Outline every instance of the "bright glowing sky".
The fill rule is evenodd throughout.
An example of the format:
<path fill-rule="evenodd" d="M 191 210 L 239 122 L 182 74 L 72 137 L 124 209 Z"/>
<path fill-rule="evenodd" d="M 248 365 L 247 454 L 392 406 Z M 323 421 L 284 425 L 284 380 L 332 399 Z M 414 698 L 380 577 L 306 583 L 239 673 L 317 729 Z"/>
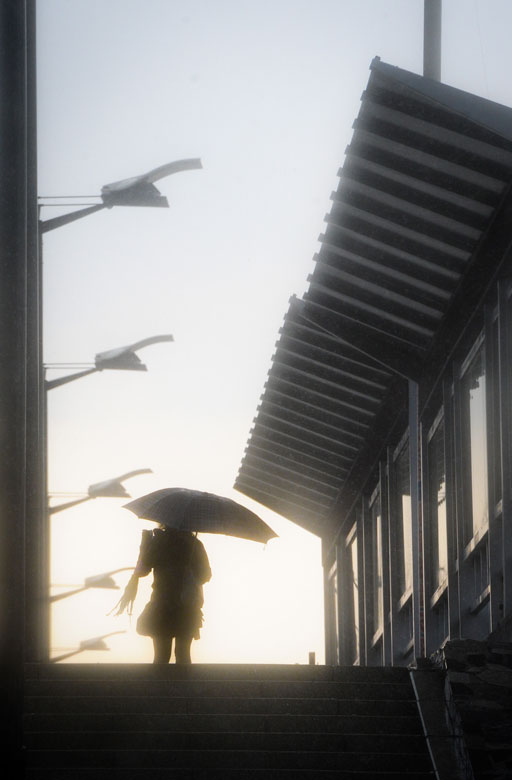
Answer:
<path fill-rule="evenodd" d="M 319 540 L 232 490 L 290 295 L 303 293 L 323 224 L 373 56 L 421 74 L 423 0 L 82 0 L 38 0 L 39 191 L 41 195 L 97 195 L 104 184 L 138 174 L 175 159 L 201 156 L 205 170 L 178 174 L 158 184 L 171 203 L 170 210 L 120 209 L 105 211 L 51 233 L 44 237 L 45 362 L 92 362 L 95 353 L 162 333 L 174 333 L 175 343 L 152 346 L 140 352 L 149 373 L 103 372 L 49 393 L 49 482 L 51 493 L 85 492 L 88 485 L 134 469 L 150 467 L 154 473 L 125 483 L 133 497 L 169 485 L 189 486 L 229 495 L 257 510 L 281 536 L 266 547 L 223 537 L 203 536 L 215 576 L 206 588 L 205 627 L 192 655 L 196 662 L 262 662 L 305 663 L 310 649 L 323 661 L 322 575 Z M 445 0 L 443 11 L 443 81 L 511 106 L 508 58 L 512 8 L 507 0 Z M 80 584 L 85 577 L 136 563 L 141 528 L 152 526 L 135 519 L 117 499 L 99 499 L 53 517 L 53 584 Z M 151 641 L 137 636 L 128 618 L 105 617 L 120 592 L 96 590 L 58 602 L 54 609 L 54 656 L 84 640 L 111 631 L 128 631 L 108 640 L 111 651 L 75 655 L 75 661 L 151 661 Z M 139 595 L 135 612 L 142 610 L 150 583 L 149 577 Z M 44 208 L 42 219 L 58 215 L 58 209 Z M 116 578 L 122 587 L 128 575 Z"/>

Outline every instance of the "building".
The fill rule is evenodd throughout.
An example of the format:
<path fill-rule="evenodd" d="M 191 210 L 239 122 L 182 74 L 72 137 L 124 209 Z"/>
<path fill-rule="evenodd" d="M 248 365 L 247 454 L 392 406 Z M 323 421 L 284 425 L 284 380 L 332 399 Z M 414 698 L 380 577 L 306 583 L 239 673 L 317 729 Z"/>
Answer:
<path fill-rule="evenodd" d="M 415 658 L 428 656 L 450 638 L 482 639 L 511 621 L 512 609 L 511 456 L 512 276 L 512 109 L 383 63 L 376 57 L 354 127 L 318 256 L 303 300 L 291 299 L 235 486 L 240 491 L 321 537 L 325 577 L 326 663 L 348 665 L 409 665 Z"/>

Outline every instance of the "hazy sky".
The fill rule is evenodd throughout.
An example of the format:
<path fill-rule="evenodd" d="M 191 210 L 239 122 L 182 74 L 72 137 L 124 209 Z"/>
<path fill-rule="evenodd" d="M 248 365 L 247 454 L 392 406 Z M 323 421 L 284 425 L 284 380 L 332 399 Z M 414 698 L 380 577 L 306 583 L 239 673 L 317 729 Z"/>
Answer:
<path fill-rule="evenodd" d="M 205 169 L 175 175 L 157 184 L 170 201 L 170 209 L 112 209 L 44 235 L 45 353 L 46 363 L 91 362 L 95 353 L 158 334 L 173 333 L 176 343 L 151 346 L 139 353 L 149 373 L 103 372 L 49 392 L 50 492 L 80 493 L 93 483 L 138 468 L 152 468 L 154 473 L 125 483 L 134 497 L 169 485 L 189 486 L 229 495 L 257 510 L 281 536 L 266 547 L 223 537 L 203 536 L 215 576 L 206 588 L 205 623 L 201 641 L 193 646 L 194 661 L 306 662 L 309 649 L 323 659 L 322 575 L 319 540 L 232 490 L 290 295 L 303 293 L 337 177 L 374 56 L 419 74 L 422 69 L 423 0 L 38 0 L 39 193 L 43 196 L 96 196 L 104 184 L 141 173 L 175 159 L 200 156 Z M 512 7 L 507 0 L 445 0 L 443 6 L 443 81 L 511 106 L 507 56 Z M 79 584 L 84 577 L 135 563 L 141 529 L 151 525 L 135 519 L 117 499 L 99 499 L 53 517 L 53 584 Z M 115 591 L 94 591 L 59 602 L 54 609 L 54 647 L 72 649 L 83 639 L 121 629 L 129 633 L 109 639 L 111 652 L 79 654 L 77 661 L 151 660 L 151 641 L 137 636 L 128 618 L 105 617 L 119 596 Z M 137 600 L 136 613 L 143 609 L 150 579 Z M 58 209 L 43 208 L 42 219 L 58 215 Z"/>

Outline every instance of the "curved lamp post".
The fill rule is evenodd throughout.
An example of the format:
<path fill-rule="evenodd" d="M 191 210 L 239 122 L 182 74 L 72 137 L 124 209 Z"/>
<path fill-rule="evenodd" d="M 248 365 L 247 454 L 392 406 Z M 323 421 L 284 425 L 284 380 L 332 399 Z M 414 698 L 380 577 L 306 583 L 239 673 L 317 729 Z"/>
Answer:
<path fill-rule="evenodd" d="M 104 185 L 98 197 L 100 202 L 55 218 L 43 220 L 38 217 L 30 255 L 32 275 L 28 290 L 28 310 L 31 314 L 27 325 L 28 407 L 31 412 L 27 449 L 32 454 L 28 466 L 28 479 L 35 486 L 29 498 L 27 511 L 34 531 L 26 545 L 26 571 L 31 573 L 26 578 L 25 588 L 27 608 L 23 628 L 26 637 L 27 659 L 40 661 L 47 659 L 49 644 L 49 617 L 41 611 L 39 597 L 42 588 L 47 592 L 49 577 L 47 525 L 48 511 L 46 476 L 46 410 L 47 390 L 65 383 L 65 378 L 45 382 L 42 360 L 42 274 L 43 234 L 80 219 L 99 210 L 116 206 L 168 207 L 168 201 L 156 188 L 155 183 L 164 177 L 187 170 L 202 169 L 202 163 L 198 157 L 171 162 L 140 175 Z M 82 376 L 106 368 L 146 370 L 133 353 L 135 349 L 148 343 L 144 341 L 123 349 L 124 355 L 97 354 L 93 368 L 81 373 Z M 38 202 L 40 209 L 46 199 L 39 197 Z M 79 379 L 78 374 L 67 380 Z M 154 340 L 164 340 L 159 336 Z"/>
<path fill-rule="evenodd" d="M 48 508 L 50 515 L 80 504 L 89 500 L 101 497 L 131 497 L 122 484 L 122 481 L 137 475 L 142 474 L 153 473 L 151 469 L 147 468 L 132 471 L 115 478 L 90 485 L 86 496 Z"/>
<path fill-rule="evenodd" d="M 102 202 L 61 216 L 46 220 L 40 220 L 40 233 L 44 233 L 60 227 L 100 210 L 117 206 L 162 207 L 170 207 L 166 197 L 161 195 L 158 189 L 154 186 L 154 182 L 173 174 L 184 171 L 203 168 L 200 158 L 193 158 L 175 161 L 156 168 L 144 174 L 104 185 L 99 196 Z"/>
<path fill-rule="evenodd" d="M 76 380 L 84 376 L 106 369 L 147 371 L 146 365 L 142 363 L 136 354 L 136 350 L 155 343 L 174 341 L 173 336 L 168 334 L 150 337 L 126 346 L 97 353 L 93 367 L 49 381 L 45 380 L 42 400 L 43 450 L 44 465 L 43 474 L 43 491 L 44 497 L 42 534 L 38 551 L 41 575 L 37 597 L 44 613 L 39 615 L 40 636 L 42 637 L 39 657 L 46 658 L 49 646 L 50 602 L 48 595 L 50 575 L 50 549 L 49 545 L 50 533 L 50 515 L 87 500 L 101 496 L 112 495 L 116 497 L 127 495 L 120 481 L 139 473 L 147 473 L 151 470 L 140 470 L 122 475 L 116 479 L 90 486 L 86 497 L 53 508 L 49 507 L 47 465 L 47 396 L 49 390 Z M 45 595 L 41 601 L 41 592 Z"/>
<path fill-rule="evenodd" d="M 134 569 L 134 567 L 124 567 L 97 575 L 94 575 L 86 578 L 83 585 L 70 591 L 55 595 L 49 597 L 49 601 L 52 603 L 63 599 L 92 588 L 109 589 L 119 589 L 112 576 L 117 573 Z"/>
<path fill-rule="evenodd" d="M 111 632 L 107 634 L 81 641 L 79 648 L 76 649 L 62 655 L 54 657 L 49 659 L 50 663 L 55 663 L 66 659 L 81 652 L 94 650 L 109 651 L 110 649 L 107 645 L 104 640 L 113 635 L 126 633 L 126 631 L 117 631 L 115 632 Z"/>
<path fill-rule="evenodd" d="M 49 381 L 45 379 L 45 390 L 49 390 L 68 383 L 90 374 L 108 369 L 113 370 L 124 370 L 147 371 L 147 366 L 141 362 L 140 358 L 137 356 L 136 351 L 142 348 L 156 343 L 165 342 L 173 342 L 175 338 L 169 334 L 150 337 L 139 341 L 127 346 L 116 348 L 96 354 L 95 358 L 94 365 L 84 370 Z"/>

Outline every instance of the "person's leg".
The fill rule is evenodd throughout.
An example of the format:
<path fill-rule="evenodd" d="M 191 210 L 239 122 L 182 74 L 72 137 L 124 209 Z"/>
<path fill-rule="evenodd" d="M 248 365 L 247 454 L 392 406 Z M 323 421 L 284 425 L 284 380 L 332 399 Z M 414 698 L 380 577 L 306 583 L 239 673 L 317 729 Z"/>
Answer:
<path fill-rule="evenodd" d="M 172 643 L 173 637 L 163 636 L 153 636 L 154 656 L 153 664 L 168 664 L 170 659 L 172 650 Z"/>
<path fill-rule="evenodd" d="M 175 651 L 177 664 L 191 664 L 191 647 L 192 637 L 184 637 L 176 637 Z"/>

